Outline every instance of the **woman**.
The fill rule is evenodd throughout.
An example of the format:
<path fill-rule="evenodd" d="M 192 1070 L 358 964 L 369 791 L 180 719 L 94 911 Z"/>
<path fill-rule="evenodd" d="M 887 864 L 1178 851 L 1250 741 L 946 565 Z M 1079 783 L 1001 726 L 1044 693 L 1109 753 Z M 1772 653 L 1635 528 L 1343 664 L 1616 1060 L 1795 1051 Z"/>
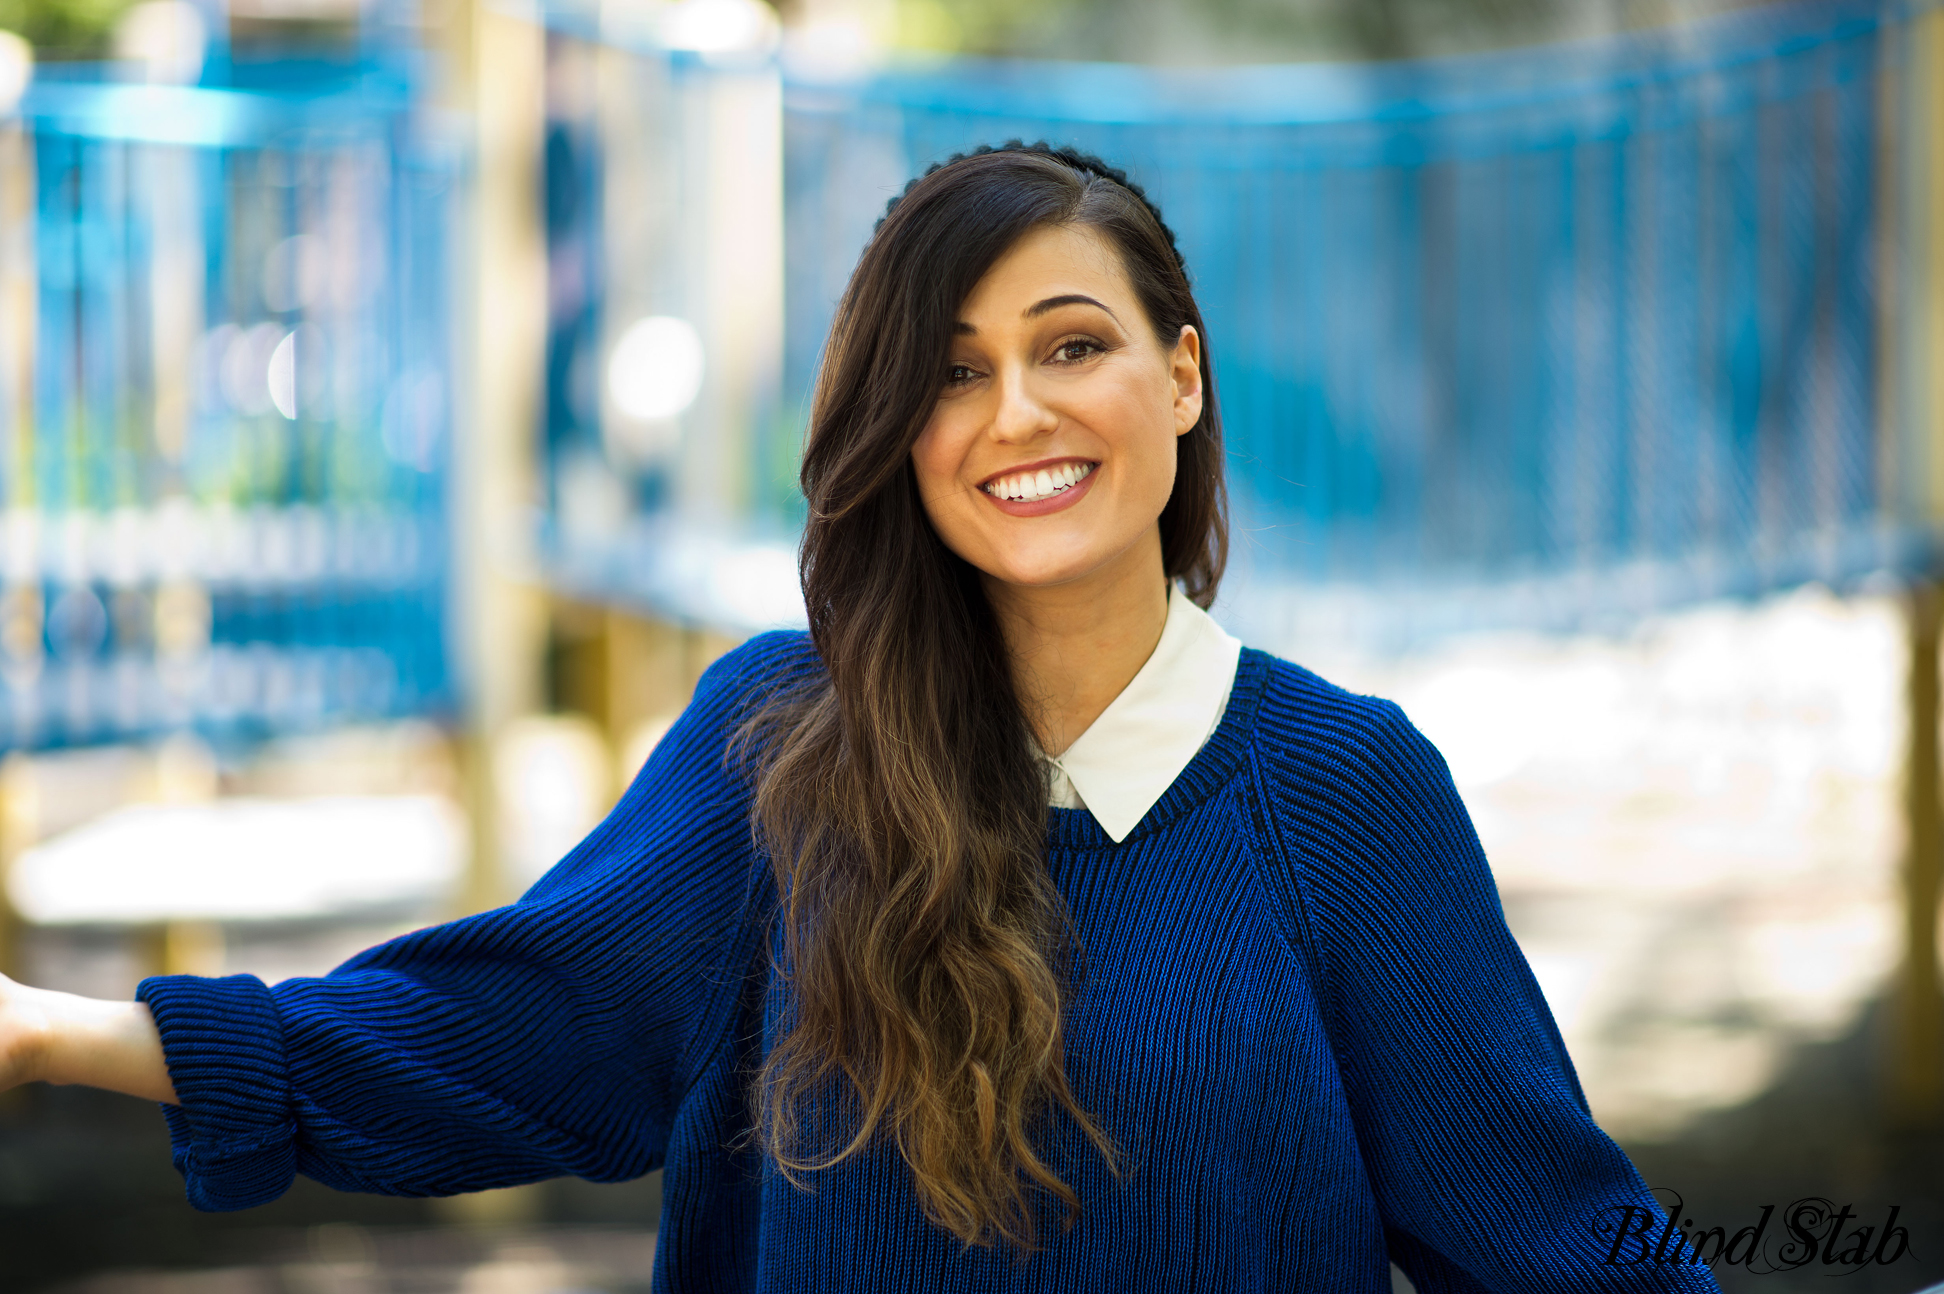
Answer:
<path fill-rule="evenodd" d="M 936 167 L 895 202 L 858 265 L 829 342 L 801 478 L 811 508 L 801 563 L 812 632 L 762 636 L 718 661 L 612 815 L 517 904 L 375 947 L 320 980 L 150 978 L 134 1004 L 98 1004 L 10 987 L 0 1025 L 6 1078 L 81 1082 L 161 1098 L 195 1205 L 238 1209 L 277 1197 L 299 1171 L 339 1188 L 440 1195 L 569 1174 L 614 1181 L 666 1166 L 657 1289 L 1387 1290 L 1389 1257 L 1424 1291 L 1710 1290 L 1706 1267 L 1651 1261 L 1622 1219 L 1662 1221 L 1630 1163 L 1595 1126 L 1548 1010 L 1504 922 L 1486 862 L 1439 756 L 1395 708 L 1238 645 L 1206 616 L 1226 554 L 1221 444 L 1204 330 L 1171 236 L 1140 192 L 1095 158 L 1017 143 Z"/>

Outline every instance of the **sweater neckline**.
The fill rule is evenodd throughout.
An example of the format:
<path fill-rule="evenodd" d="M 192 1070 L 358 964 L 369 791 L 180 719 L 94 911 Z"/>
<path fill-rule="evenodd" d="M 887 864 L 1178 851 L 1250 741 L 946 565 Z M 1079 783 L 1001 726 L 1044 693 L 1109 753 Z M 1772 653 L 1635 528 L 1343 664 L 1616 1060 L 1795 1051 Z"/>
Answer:
<path fill-rule="evenodd" d="M 1059 756 L 1045 755 L 1034 742 L 1031 749 L 1047 768 L 1051 806 L 1088 809 L 1115 841 L 1125 838 L 1174 782 L 1218 727 L 1234 683 L 1242 644 L 1185 595 L 1178 584 L 1170 584 L 1166 621 L 1158 644 L 1127 686 Z"/>
<path fill-rule="evenodd" d="M 1226 709 L 1213 733 L 1168 788 L 1119 844 L 1132 845 L 1166 829 L 1172 822 L 1205 801 L 1227 781 L 1237 767 L 1251 736 L 1271 659 L 1266 653 L 1246 647 L 1242 649 Z M 1076 849 L 1112 849 L 1117 844 L 1087 809 L 1049 808 L 1048 847 Z"/>

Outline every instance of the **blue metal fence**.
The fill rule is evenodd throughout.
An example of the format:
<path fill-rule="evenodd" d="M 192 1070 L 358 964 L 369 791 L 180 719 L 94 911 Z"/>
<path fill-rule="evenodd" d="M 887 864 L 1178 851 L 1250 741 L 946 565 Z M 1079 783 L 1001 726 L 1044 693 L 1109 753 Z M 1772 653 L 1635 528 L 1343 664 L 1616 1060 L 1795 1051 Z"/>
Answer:
<path fill-rule="evenodd" d="M 753 628 L 802 617 L 794 566 L 798 425 L 793 406 L 779 399 L 785 326 L 780 87 L 775 62 L 761 55 L 706 58 L 605 35 L 600 17 L 563 11 L 550 14 L 544 210 L 550 281 L 541 464 L 549 504 L 537 544 L 554 586 L 574 594 L 644 606 L 662 615 L 734 628 Z"/>
<path fill-rule="evenodd" d="M 1423 63 L 1190 69 L 954 61 L 829 83 L 784 80 L 785 419 L 692 431 L 749 444 L 748 523 L 775 532 L 793 519 L 772 467 L 790 458 L 832 307 L 886 200 L 928 164 L 975 145 L 1016 137 L 1074 144 L 1125 166 L 1153 193 L 1179 233 L 1206 315 L 1229 439 L 1236 518 L 1236 603 L 1259 636 L 1284 638 L 1276 608 L 1359 601 L 1367 627 L 1391 641 L 1486 622 L 1562 626 L 1614 620 L 1681 601 L 1929 564 L 1926 519 L 1902 486 L 1921 455 L 1916 418 L 1881 395 L 1895 380 L 1883 334 L 1901 264 L 1886 200 L 1908 176 L 1900 93 L 1912 7 L 1875 0 L 1814 0 L 1626 38 Z M 659 148 L 699 147 L 668 122 Z M 691 59 L 661 57 L 686 77 L 708 74 Z M 616 568 L 654 569 L 652 546 Z"/>
<path fill-rule="evenodd" d="M 256 69 L 270 89 L 156 86 L 42 77 L 0 134 L 0 200 L 7 208 L 0 262 L 0 748 L 115 740 L 188 726 L 229 738 L 358 719 L 445 712 L 452 698 L 447 658 L 446 493 L 450 395 L 448 241 L 458 167 L 423 128 L 404 84 L 378 74 L 312 69 Z"/>
<path fill-rule="evenodd" d="M 1392 634 L 1500 620 L 1570 625 L 1686 600 L 1927 562 L 1919 520 L 1895 490 L 1914 432 L 1879 409 L 1879 284 L 1896 273 L 1878 206 L 1899 165 L 1884 115 L 1904 52 L 1905 13 L 1873 3 L 1774 6 L 1707 24 L 1581 45 L 1364 69 L 1322 66 L 1190 72 L 1105 66 L 972 65 L 884 76 L 862 87 L 800 87 L 790 97 L 791 379 L 804 390 L 844 267 L 903 178 L 956 151 L 1013 137 L 1075 144 L 1129 167 L 1177 227 L 1206 315 L 1230 444 L 1240 571 L 1252 602 L 1355 587 L 1388 606 Z"/>

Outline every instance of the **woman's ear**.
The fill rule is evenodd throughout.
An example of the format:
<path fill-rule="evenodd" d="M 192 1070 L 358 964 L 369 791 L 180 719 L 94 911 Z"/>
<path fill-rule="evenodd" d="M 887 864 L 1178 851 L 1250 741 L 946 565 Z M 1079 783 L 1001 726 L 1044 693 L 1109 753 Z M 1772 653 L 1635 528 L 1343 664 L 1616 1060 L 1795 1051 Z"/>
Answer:
<path fill-rule="evenodd" d="M 1175 392 L 1174 409 L 1177 436 L 1185 434 L 1199 421 L 1202 412 L 1203 394 L 1200 364 L 1201 352 L 1199 335 L 1192 325 L 1183 324 L 1171 361 L 1171 376 Z"/>

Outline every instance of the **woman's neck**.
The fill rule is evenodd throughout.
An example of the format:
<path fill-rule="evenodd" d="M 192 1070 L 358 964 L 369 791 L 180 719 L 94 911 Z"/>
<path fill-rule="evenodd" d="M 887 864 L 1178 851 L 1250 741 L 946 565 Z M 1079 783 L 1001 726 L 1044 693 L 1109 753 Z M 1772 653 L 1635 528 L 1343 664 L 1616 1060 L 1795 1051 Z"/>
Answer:
<path fill-rule="evenodd" d="M 1043 752 L 1056 756 L 1064 752 L 1125 688 L 1153 653 L 1166 622 L 1168 597 L 1158 526 L 1146 538 L 1116 560 L 1075 582 L 1052 586 L 1027 586 L 984 581 L 1012 661 L 1015 684 L 1030 727 Z"/>

